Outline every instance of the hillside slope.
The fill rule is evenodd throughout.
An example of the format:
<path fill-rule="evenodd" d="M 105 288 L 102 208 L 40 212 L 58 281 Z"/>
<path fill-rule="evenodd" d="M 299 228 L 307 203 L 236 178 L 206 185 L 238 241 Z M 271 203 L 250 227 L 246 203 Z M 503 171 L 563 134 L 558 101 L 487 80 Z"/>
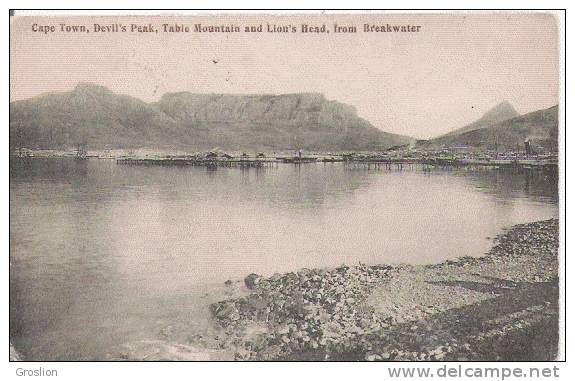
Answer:
<path fill-rule="evenodd" d="M 46 94 L 31 99 L 12 102 L 10 106 L 10 147 L 14 148 L 22 146 L 29 148 L 70 148 L 83 143 L 89 148 L 130 148 L 141 147 L 191 149 L 196 150 L 216 147 L 235 150 L 278 150 L 299 148 L 320 151 L 343 150 L 377 150 L 396 145 L 409 143 L 412 139 L 404 136 L 386 133 L 374 127 L 367 121 L 357 116 L 355 109 L 348 105 L 328 100 L 321 94 L 312 93 L 277 95 L 228 95 L 180 93 L 165 94 L 157 103 L 147 103 L 132 97 L 115 94 L 106 88 L 89 84 L 80 84 L 71 92 Z"/>
<path fill-rule="evenodd" d="M 439 138 L 458 135 L 478 129 L 487 127 L 500 122 L 516 117 L 520 115 L 508 101 L 504 101 L 489 109 L 481 118 L 470 124 L 439 137 Z"/>
<path fill-rule="evenodd" d="M 557 151 L 558 147 L 558 106 L 554 106 L 546 109 L 536 111 L 509 119 L 481 128 L 455 135 L 444 136 L 427 141 L 421 143 L 421 146 L 428 148 L 433 147 L 448 146 L 468 146 L 483 149 L 515 149 L 518 145 L 522 147 L 523 143 L 526 139 L 530 139 L 533 144 L 536 148 L 552 151 Z"/>

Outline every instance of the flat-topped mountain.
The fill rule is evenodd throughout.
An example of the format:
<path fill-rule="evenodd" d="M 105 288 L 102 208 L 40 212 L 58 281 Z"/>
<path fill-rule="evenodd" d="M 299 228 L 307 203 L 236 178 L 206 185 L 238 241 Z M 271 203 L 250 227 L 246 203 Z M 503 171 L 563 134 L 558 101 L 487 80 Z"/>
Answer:
<path fill-rule="evenodd" d="M 142 147 L 198 150 L 216 147 L 234 150 L 274 150 L 301 149 L 323 151 L 352 150 L 378 150 L 411 142 L 411 138 L 381 131 L 357 115 L 353 107 L 339 102 L 327 100 L 322 94 L 308 93 L 277 95 L 250 95 L 196 94 L 185 92 L 165 94 L 158 102 L 148 103 L 133 97 L 116 94 L 104 87 L 90 84 L 80 84 L 73 91 L 45 94 L 29 99 L 12 102 L 10 106 L 10 148 L 22 147 L 33 148 L 70 148 L 83 143 L 89 148 L 131 148 Z"/>

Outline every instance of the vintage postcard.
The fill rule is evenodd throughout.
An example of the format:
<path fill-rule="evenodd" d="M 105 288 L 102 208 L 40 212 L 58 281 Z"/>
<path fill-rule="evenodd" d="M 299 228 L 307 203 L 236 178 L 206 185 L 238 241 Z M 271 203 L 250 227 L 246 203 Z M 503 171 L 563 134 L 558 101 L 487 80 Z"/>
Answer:
<path fill-rule="evenodd" d="M 560 297 L 563 272 L 560 248 L 563 115 L 562 11 L 439 12 L 268 13 L 170 14 L 158 11 L 157 15 L 40 15 L 15 12 L 10 18 L 10 194 L 10 359 L 29 361 L 511 361 L 560 361 L 564 355 L 564 303 Z"/>

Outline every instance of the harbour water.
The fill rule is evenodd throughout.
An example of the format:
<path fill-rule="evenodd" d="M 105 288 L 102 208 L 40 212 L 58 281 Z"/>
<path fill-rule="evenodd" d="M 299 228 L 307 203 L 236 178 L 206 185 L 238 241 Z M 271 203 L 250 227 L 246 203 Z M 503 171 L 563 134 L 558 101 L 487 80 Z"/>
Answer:
<path fill-rule="evenodd" d="M 167 327 L 176 327 L 177 335 L 189 335 L 209 324 L 208 302 L 225 292 L 224 280 L 239 279 L 252 272 L 266 275 L 309 267 L 331 267 L 347 264 L 405 263 L 424 264 L 467 255 L 480 256 L 490 248 L 492 238 L 508 225 L 558 217 L 557 175 L 535 171 L 516 172 L 485 168 L 448 168 L 423 171 L 417 166 L 406 166 L 399 170 L 371 170 L 351 168 L 342 163 L 297 165 L 283 164 L 270 168 L 233 168 L 122 166 L 111 160 L 60 158 L 11 158 L 10 165 L 10 338 L 17 349 L 28 360 L 65 360 L 104 359 L 111 349 L 124 343 L 155 338 Z"/>

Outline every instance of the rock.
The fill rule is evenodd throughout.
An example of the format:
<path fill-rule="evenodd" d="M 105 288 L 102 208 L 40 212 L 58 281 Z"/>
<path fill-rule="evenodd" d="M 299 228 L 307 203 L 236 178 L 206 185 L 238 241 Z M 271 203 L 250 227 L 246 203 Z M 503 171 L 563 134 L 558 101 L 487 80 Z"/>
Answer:
<path fill-rule="evenodd" d="M 228 345 L 247 348 L 250 352 L 241 359 L 255 360 L 302 359 L 312 353 L 313 358 L 367 360 L 371 361 L 384 360 L 453 360 L 459 357 L 474 360 L 486 358 L 485 348 L 508 345 L 493 337 L 483 340 L 480 334 L 470 337 L 449 336 L 437 329 L 449 329 L 449 324 L 466 329 L 467 317 L 460 315 L 449 317 L 449 321 L 439 324 L 435 322 L 445 309 L 441 303 L 435 304 L 429 299 L 417 306 L 418 292 L 413 293 L 415 304 L 407 314 L 401 306 L 402 300 L 389 302 L 386 314 L 381 315 L 365 300 L 373 288 L 383 284 L 398 273 L 415 271 L 413 266 L 369 266 L 361 265 L 327 270 L 303 270 L 284 274 L 275 274 L 268 279 L 252 273 L 245 280 L 246 286 L 253 290 L 249 295 L 217 303 L 213 313 L 233 338 Z M 466 258 L 450 261 L 451 265 L 439 264 L 424 267 L 446 273 L 438 281 L 458 281 L 458 273 L 467 271 L 469 277 L 483 276 L 490 266 L 506 266 L 508 261 L 521 255 L 542 256 L 541 251 L 556 251 L 555 244 L 549 244 L 549 249 L 540 248 L 548 243 L 540 243 L 530 234 L 525 234 L 525 243 L 513 245 L 514 238 L 502 243 L 484 258 Z M 523 276 L 515 271 L 508 278 L 516 282 L 531 282 L 542 274 L 540 279 L 549 282 L 553 279 L 554 261 L 547 266 L 537 266 L 538 273 Z M 250 322 L 266 326 L 269 330 L 265 340 L 260 341 L 245 333 Z M 525 310 L 535 314 L 541 309 L 547 314 L 553 313 L 556 305 L 542 302 Z M 516 319 L 508 326 L 516 330 L 524 330 L 529 324 L 524 320 Z M 458 291 L 465 303 L 473 303 L 473 292 L 463 289 Z M 521 248 L 526 245 L 537 246 L 526 251 Z M 495 336 L 504 335 L 503 330 Z M 408 290 L 414 286 L 406 284 Z M 493 353 L 493 359 L 500 354 Z"/>
<path fill-rule="evenodd" d="M 252 289 L 256 286 L 258 285 L 262 278 L 260 275 L 253 273 L 251 274 L 250 274 L 244 279 L 245 285 L 248 287 L 246 288 Z"/>
<path fill-rule="evenodd" d="M 367 354 L 365 358 L 366 361 L 377 361 L 382 359 L 382 357 L 376 354 Z"/>
<path fill-rule="evenodd" d="M 443 360 L 446 356 L 447 355 L 443 352 L 439 353 L 437 353 L 431 356 L 436 360 Z"/>
<path fill-rule="evenodd" d="M 294 331 L 291 336 L 294 339 L 302 339 L 304 336 L 304 334 L 300 331 Z"/>
<path fill-rule="evenodd" d="M 218 305 L 215 310 L 215 317 L 221 320 L 225 320 L 228 319 L 232 321 L 238 320 L 240 317 L 239 312 L 233 303 L 234 302 L 225 302 Z"/>
<path fill-rule="evenodd" d="M 279 356 L 281 352 L 281 347 L 277 345 L 270 345 L 258 353 L 258 356 L 263 360 L 273 360 Z"/>

